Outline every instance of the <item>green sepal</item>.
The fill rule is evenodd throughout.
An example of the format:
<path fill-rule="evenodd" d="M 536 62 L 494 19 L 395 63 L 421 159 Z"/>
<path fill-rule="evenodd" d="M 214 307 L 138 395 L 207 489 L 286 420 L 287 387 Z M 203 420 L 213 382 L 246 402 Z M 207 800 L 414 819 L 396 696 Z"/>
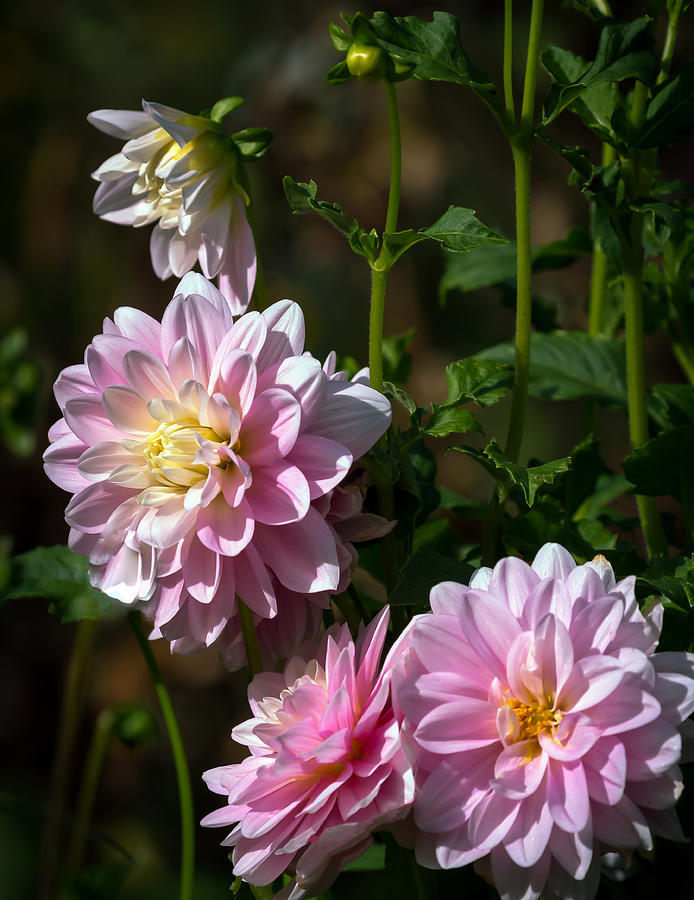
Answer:
<path fill-rule="evenodd" d="M 345 81 L 349 81 L 352 75 L 347 64 L 347 60 L 343 59 L 325 73 L 325 80 L 330 84 L 344 84 Z"/>
<path fill-rule="evenodd" d="M 249 127 L 231 135 L 232 140 L 238 149 L 242 158 L 246 161 L 255 161 L 261 159 L 265 154 L 274 137 L 273 132 L 266 128 L 262 127 Z"/>
<path fill-rule="evenodd" d="M 49 602 L 49 611 L 65 623 L 86 619 L 99 620 L 122 618 L 128 613 L 128 606 L 105 595 L 91 586 L 88 577 L 88 563 L 86 558 L 73 552 L 66 546 L 39 547 L 15 557 L 12 562 L 12 571 L 9 588 L 4 596 L 8 599 L 46 598 Z"/>
<path fill-rule="evenodd" d="M 341 27 L 331 22 L 329 25 L 329 34 L 334 48 L 339 52 L 346 52 L 353 42 L 353 38 L 346 33 Z"/>
<path fill-rule="evenodd" d="M 246 103 L 245 98 L 238 96 L 233 96 L 220 99 L 214 104 L 209 113 L 209 118 L 216 123 L 221 123 L 224 117 L 233 111 Z"/>
<path fill-rule="evenodd" d="M 504 455 L 497 441 L 493 438 L 488 445 L 481 451 L 465 446 L 457 446 L 450 448 L 475 458 L 503 487 L 520 487 L 528 508 L 533 505 L 537 492 L 543 487 L 552 485 L 556 479 L 563 475 L 571 468 L 572 458 L 568 456 L 539 465 L 526 468 L 515 464 Z"/>

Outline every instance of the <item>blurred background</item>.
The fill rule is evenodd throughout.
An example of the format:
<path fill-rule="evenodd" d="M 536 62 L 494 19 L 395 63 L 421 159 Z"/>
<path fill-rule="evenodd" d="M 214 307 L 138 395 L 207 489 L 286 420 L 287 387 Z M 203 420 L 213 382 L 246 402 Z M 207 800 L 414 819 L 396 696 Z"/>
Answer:
<path fill-rule="evenodd" d="M 151 270 L 147 229 L 136 230 L 102 222 L 90 212 L 95 184 L 88 175 L 121 144 L 87 125 L 86 114 L 101 107 L 137 109 L 143 97 L 196 113 L 225 95 L 243 95 L 249 103 L 227 119 L 231 130 L 262 124 L 276 133 L 266 158 L 248 167 L 257 217 L 257 242 L 270 300 L 289 297 L 303 303 L 307 325 L 307 347 L 318 357 L 332 349 L 366 363 L 369 271 L 337 232 L 316 217 L 293 217 L 283 196 L 282 175 L 318 182 L 319 198 L 338 202 L 367 228 L 384 226 L 389 171 L 387 126 L 383 86 L 352 82 L 332 88 L 323 75 L 339 58 L 328 39 L 328 24 L 356 8 L 306 0 L 243 3 L 227 0 L 149 0 L 14 0 L 0 18 L 0 90 L 5 136 L 0 145 L 3 209 L 0 227 L 0 436 L 3 467 L 0 512 L 0 579 L 9 554 L 67 541 L 63 510 L 67 497 L 43 475 L 40 462 L 48 428 L 58 416 L 50 386 L 62 367 L 81 361 L 84 348 L 116 306 L 137 306 L 159 318 L 177 282 L 160 282 Z M 0 897 L 18 900 L 34 896 L 42 819 L 55 743 L 61 685 L 76 626 L 61 625 L 40 601 L 12 601 L 0 607 Z M 485 224 L 513 234 L 512 160 L 492 118 L 472 94 L 452 85 L 409 82 L 398 85 L 403 135 L 403 185 L 399 228 L 428 226 L 451 204 L 474 208 Z M 112 742 L 99 790 L 89 862 L 136 861 L 122 896 L 152 900 L 176 896 L 178 841 L 177 794 L 166 736 L 161 732 L 151 745 L 134 749 Z M 438 300 L 443 258 L 436 246 L 420 245 L 399 263 L 390 277 L 386 316 L 387 335 L 415 327 L 413 375 L 408 390 L 421 405 L 445 396 L 445 364 L 513 336 L 513 315 L 495 290 L 449 294 L 445 307 Z M 191 658 L 171 657 L 165 644 L 153 646 L 179 714 L 193 778 L 198 819 L 218 804 L 199 779 L 204 769 L 240 758 L 228 732 L 245 715 L 245 674 L 228 675 L 212 652 Z M 157 709 L 149 678 L 129 628 L 120 622 L 100 625 L 77 755 L 82 760 L 99 711 L 120 702 L 137 701 Z M 540 244 L 563 237 L 571 226 L 587 226 L 587 206 L 578 191 L 567 184 L 568 167 L 552 150 L 537 142 L 533 175 L 533 243 Z M 503 5 L 502 0 L 467 0 L 443 5 L 460 17 L 462 42 L 471 59 L 500 81 Z M 522 457 L 547 459 L 565 455 L 581 437 L 580 406 L 531 402 Z M 584 327 L 589 266 L 581 260 L 568 270 L 539 276 L 536 290 L 556 303 L 558 325 L 568 329 Z M 596 32 L 588 19 L 558 3 L 547 3 L 543 40 L 592 58 Z M 197 900 L 225 897 L 232 878 L 219 832 L 199 830 Z M 484 500 L 491 486 L 473 462 L 454 454 L 439 458 L 440 482 L 462 494 Z M 605 459 L 615 465 L 628 449 L 623 415 L 602 411 L 599 428 Z M 648 340 L 652 380 L 681 380 L 665 346 L 656 336 Z M 529 3 L 516 3 L 517 87 L 521 82 Z M 581 124 L 566 114 L 553 127 L 552 135 L 567 144 L 587 142 Z M 508 407 L 502 403 L 482 415 L 487 433 L 504 439 Z M 660 159 L 665 171 L 685 175 L 692 144 Z M 431 18 L 434 5 L 391 2 L 387 12 Z M 685 18 L 676 58 L 691 50 L 691 26 Z M 626 19 L 641 14 L 641 3 L 613 4 Z"/>

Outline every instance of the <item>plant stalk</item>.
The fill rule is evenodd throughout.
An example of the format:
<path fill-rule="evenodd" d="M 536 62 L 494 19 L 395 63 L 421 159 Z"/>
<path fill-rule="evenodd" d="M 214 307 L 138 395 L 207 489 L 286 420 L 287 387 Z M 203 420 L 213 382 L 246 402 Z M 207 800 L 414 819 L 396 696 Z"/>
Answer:
<path fill-rule="evenodd" d="M 60 842 L 68 783 L 77 730 L 83 708 L 87 676 L 90 667 L 97 625 L 96 621 L 84 619 L 78 625 L 63 686 L 57 743 L 51 777 L 51 784 L 43 830 L 37 900 L 51 900 L 56 894 L 56 878 L 60 855 Z"/>
<path fill-rule="evenodd" d="M 508 126 L 512 131 L 516 126 L 516 119 L 513 89 L 513 39 L 512 0 L 505 0 L 504 11 L 504 36 L 503 69 L 504 100 Z"/>
<path fill-rule="evenodd" d="M 181 735 L 168 691 L 164 682 L 148 641 L 143 633 L 138 612 L 132 612 L 127 616 L 151 674 L 171 746 L 176 772 L 179 796 L 181 833 L 180 900 L 193 900 L 195 843 L 195 825 L 190 777 Z"/>
<path fill-rule="evenodd" d="M 263 666 L 259 648 L 253 613 L 245 603 L 237 596 L 239 611 L 246 650 L 248 665 L 250 669 L 252 676 L 259 674 L 263 671 Z"/>

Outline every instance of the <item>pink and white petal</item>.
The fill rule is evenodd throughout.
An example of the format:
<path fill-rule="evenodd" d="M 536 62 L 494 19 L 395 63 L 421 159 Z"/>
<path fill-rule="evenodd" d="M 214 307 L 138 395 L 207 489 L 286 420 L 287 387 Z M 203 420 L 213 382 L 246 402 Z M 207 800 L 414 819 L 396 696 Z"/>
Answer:
<path fill-rule="evenodd" d="M 499 739 L 496 724 L 496 710 L 488 702 L 471 698 L 441 703 L 435 706 L 420 719 L 414 732 L 414 738 L 418 745 L 434 753 L 453 753 L 481 748 L 497 743 Z"/>
<path fill-rule="evenodd" d="M 549 849 L 554 857 L 571 877 L 577 880 L 584 880 L 594 855 L 592 821 L 591 819 L 584 828 L 577 832 L 567 832 L 559 828 L 553 829 L 549 842 Z"/>
<path fill-rule="evenodd" d="M 655 693 L 661 703 L 663 710 L 663 715 L 671 724 L 676 725 L 690 716 L 694 709 L 694 654 L 678 652 L 660 652 L 649 657 L 656 671 Z"/>
<path fill-rule="evenodd" d="M 96 393 L 96 388 L 88 368 L 84 363 L 64 368 L 53 385 L 54 394 L 59 407 L 63 410 L 67 401 L 72 398 Z"/>
<path fill-rule="evenodd" d="M 279 365 L 276 373 L 272 377 L 272 369 L 266 370 L 263 383 L 271 378 L 271 384 L 262 384 L 262 388 L 273 386 L 281 387 L 291 392 L 300 403 L 302 410 L 302 425 L 305 430 L 313 420 L 323 404 L 327 393 L 328 381 L 318 360 L 306 355 L 301 357 L 291 357 L 282 361 Z"/>
<path fill-rule="evenodd" d="M 580 713 L 572 713 L 563 717 L 558 726 L 552 729 L 551 734 L 546 731 L 541 731 L 538 737 L 541 746 L 550 758 L 562 761 L 569 761 L 582 758 L 603 734 L 601 729 L 592 724 L 588 716 Z"/>
<path fill-rule="evenodd" d="M 197 540 L 193 540 L 190 551 L 183 566 L 183 574 L 186 588 L 193 598 L 203 604 L 212 602 L 219 586 L 222 568 L 222 560 L 218 554 L 210 550 Z"/>
<path fill-rule="evenodd" d="M 300 434 L 287 457 L 287 461 L 298 467 L 304 474 L 308 482 L 311 501 L 324 495 L 342 481 L 348 472 L 352 462 L 352 455 L 343 445 L 324 437 L 312 434 Z"/>
<path fill-rule="evenodd" d="M 487 591 L 505 602 L 516 617 L 520 617 L 527 597 L 538 584 L 539 578 L 536 572 L 522 560 L 512 557 L 508 557 L 501 560 L 493 569 Z"/>
<path fill-rule="evenodd" d="M 258 522 L 268 525 L 282 525 L 298 521 L 304 518 L 309 508 L 310 500 L 309 486 L 302 472 L 295 466 L 282 463 L 254 467 L 252 484 L 244 495 L 252 507 L 253 516 Z"/>
<path fill-rule="evenodd" d="M 196 351 L 200 364 L 202 382 L 207 383 L 217 350 L 225 336 L 228 328 L 227 313 L 221 312 L 208 300 L 201 295 L 193 294 L 186 296 L 178 293 L 165 310 L 162 320 L 162 349 L 166 357 L 178 339 L 184 337 L 188 339 Z M 183 285 L 188 276 L 196 273 L 188 273 L 179 286 Z"/>
<path fill-rule="evenodd" d="M 490 859 L 495 886 L 502 900 L 537 900 L 540 896 L 548 879 L 551 861 L 551 854 L 547 850 L 533 866 L 526 868 L 517 865 L 510 857 L 502 845 L 492 850 Z"/>
<path fill-rule="evenodd" d="M 249 544 L 242 553 L 233 559 L 236 578 L 236 591 L 245 604 L 256 613 L 264 618 L 271 618 L 277 614 L 277 600 L 270 575 L 262 558 L 253 544 Z M 223 576 L 226 580 L 226 572 L 231 560 L 226 560 Z"/>
<path fill-rule="evenodd" d="M 501 842 L 505 837 L 519 813 L 520 807 L 519 802 L 498 795 L 494 791 L 490 792 L 474 809 L 469 820 L 468 831 L 471 842 L 478 850 L 487 852 Z"/>
<path fill-rule="evenodd" d="M 236 199 L 232 210 L 231 229 L 224 256 L 218 275 L 219 289 L 227 300 L 231 311 L 235 316 L 244 313 L 249 305 L 256 279 L 257 261 L 253 234 L 240 201 Z"/>
<path fill-rule="evenodd" d="M 106 415 L 100 395 L 90 395 L 92 396 L 75 397 L 67 401 L 65 405 L 65 421 L 74 434 L 87 445 L 93 445 L 101 442 L 119 440 L 122 436 Z"/>
<path fill-rule="evenodd" d="M 439 615 L 448 614 L 456 617 L 463 597 L 469 588 L 458 583 L 450 581 L 438 583 L 430 591 L 429 599 L 431 610 L 434 614 Z"/>
<path fill-rule="evenodd" d="M 158 357 L 161 357 L 161 325 L 156 319 L 138 309 L 130 307 L 119 307 L 114 314 L 114 322 L 121 334 L 135 342 L 143 349 Z"/>
<path fill-rule="evenodd" d="M 305 330 L 303 312 L 298 304 L 289 300 L 283 300 L 275 303 L 261 313 L 267 328 L 267 337 L 256 361 L 259 373 L 291 356 L 300 356 L 304 350 Z"/>
<path fill-rule="evenodd" d="M 153 269 L 156 275 L 162 280 L 169 278 L 173 273 L 169 260 L 169 245 L 171 240 L 175 233 L 175 229 L 162 229 L 158 223 L 152 231 L 150 238 L 150 255 Z"/>
<path fill-rule="evenodd" d="M 157 127 L 151 117 L 144 112 L 140 111 L 112 109 L 99 109 L 88 114 L 87 121 L 101 131 L 109 135 L 125 140 L 140 136 Z"/>
<path fill-rule="evenodd" d="M 147 400 L 157 397 L 174 399 L 176 394 L 168 372 L 162 361 L 156 356 L 146 351 L 138 350 L 130 350 L 125 355 L 123 362 L 123 367 L 130 385 L 143 399 Z"/>
<path fill-rule="evenodd" d="M 617 661 L 608 657 L 590 656 L 577 661 L 557 697 L 556 707 L 565 711 L 578 712 L 588 709 L 603 701 L 619 688 L 624 678 L 624 671 Z"/>
<path fill-rule="evenodd" d="M 626 753 L 623 743 L 616 737 L 608 736 L 600 739 L 586 754 L 583 758 L 584 769 L 589 793 L 592 799 L 607 805 L 613 805 L 619 801 L 624 793 L 626 778 L 627 762 Z"/>
<path fill-rule="evenodd" d="M 231 218 L 231 201 L 228 195 L 222 198 L 212 209 L 201 227 L 201 245 L 199 249 L 199 257 L 201 268 L 206 278 L 210 279 L 216 276 L 221 268 L 230 234 Z"/>
<path fill-rule="evenodd" d="M 617 849 L 633 849 L 640 847 L 647 849 L 652 849 L 652 840 L 647 823 L 642 813 L 638 808 L 625 794 L 619 802 L 611 806 L 607 806 L 600 803 L 592 803 L 593 828 L 595 837 L 606 846 Z"/>
<path fill-rule="evenodd" d="M 515 863 L 525 869 L 535 866 L 545 853 L 554 824 L 546 799 L 546 792 L 543 786 L 522 801 L 519 813 L 503 841 L 503 847 Z"/>
<path fill-rule="evenodd" d="M 149 435 L 157 429 L 159 423 L 151 416 L 148 410 L 146 401 L 132 389 L 125 386 L 114 386 L 106 389 L 102 396 L 103 407 L 108 417 L 116 428 L 124 434 Z"/>
<path fill-rule="evenodd" d="M 69 433 L 53 442 L 46 450 L 43 456 L 45 472 L 54 483 L 63 489 L 72 493 L 76 493 L 86 488 L 95 479 L 85 477 L 85 473 L 78 467 L 78 463 L 85 450 L 85 444 L 74 435 Z"/>
<path fill-rule="evenodd" d="M 389 426 L 392 414 L 389 400 L 368 386 L 348 382 L 330 381 L 326 387 L 326 400 L 308 429 L 309 433 L 321 435 L 344 445 L 356 460 L 376 443 Z"/>
<path fill-rule="evenodd" d="M 682 793 L 684 786 L 682 779 L 682 770 L 677 765 L 662 775 L 646 781 L 632 782 L 626 782 L 626 792 L 630 799 L 640 807 L 652 809 L 665 809 L 674 807 Z"/>
<path fill-rule="evenodd" d="M 571 636 L 577 658 L 589 655 L 596 652 L 603 653 L 613 640 L 623 620 L 624 612 L 624 601 L 618 597 L 602 597 L 592 602 L 576 615 L 571 625 Z"/>
<path fill-rule="evenodd" d="M 661 704 L 650 692 L 627 684 L 622 684 L 619 689 L 604 700 L 590 708 L 587 713 L 592 723 L 602 730 L 603 735 L 618 734 L 631 731 L 658 719 L 662 711 Z"/>
<path fill-rule="evenodd" d="M 296 442 L 301 424 L 301 408 L 297 400 L 287 391 L 280 389 L 270 389 L 256 396 L 251 408 L 243 420 L 239 436 L 240 453 L 251 466 L 268 464 L 288 455 Z"/>
<path fill-rule="evenodd" d="M 681 734 L 661 717 L 649 725 L 621 735 L 621 739 L 625 746 L 627 761 L 627 779 L 633 781 L 647 780 L 665 773 L 672 766 L 681 762 L 682 739 Z"/>
<path fill-rule="evenodd" d="M 533 648 L 521 667 L 520 676 L 526 686 L 536 698 L 542 698 L 545 705 L 551 708 L 557 694 L 562 688 L 572 670 L 574 662 L 574 654 L 570 636 L 566 628 L 555 616 L 549 613 L 538 623 L 533 636 Z"/>
<path fill-rule="evenodd" d="M 536 792 L 544 778 L 548 763 L 548 759 L 534 739 L 515 742 L 507 747 L 499 754 L 494 767 L 494 777 L 490 781 L 490 785 L 496 793 L 509 799 L 520 800 L 530 796 Z"/>
<path fill-rule="evenodd" d="M 268 526 L 259 524 L 256 530 L 256 546 L 281 583 L 292 590 L 302 593 L 313 593 L 326 590 L 333 591 L 337 589 L 340 573 L 334 536 L 330 528 L 316 511 L 311 506 L 303 520 L 285 526 Z"/>
<path fill-rule="evenodd" d="M 247 546 L 253 536 L 254 530 L 254 522 L 250 506 L 244 498 L 236 509 L 229 507 L 222 496 L 217 496 L 210 505 L 200 510 L 198 514 L 196 529 L 198 537 L 203 544 L 211 550 L 224 556 L 236 556 Z"/>
<path fill-rule="evenodd" d="M 509 651 L 514 641 L 522 631 L 520 625 L 504 600 L 486 592 L 470 591 L 462 600 L 458 616 L 462 630 L 480 658 L 497 677 L 504 679 L 506 675 L 506 662 Z"/>
<path fill-rule="evenodd" d="M 176 494 L 156 509 L 156 513 L 149 526 L 147 538 L 152 545 L 162 549 L 170 547 L 177 543 L 189 534 L 195 526 L 198 513 L 197 509 L 191 510 L 185 509 L 183 501 L 184 497 L 180 494 Z"/>
<path fill-rule="evenodd" d="M 189 380 L 199 381 L 201 377 L 201 369 L 198 355 L 190 341 L 182 336 L 173 346 L 168 355 L 168 371 L 173 385 L 177 388 Z"/>
<path fill-rule="evenodd" d="M 65 511 L 65 520 L 70 527 L 91 534 L 102 532 L 104 526 L 115 509 L 133 496 L 133 492 L 122 488 L 105 481 L 91 484 L 72 497 Z"/>
<path fill-rule="evenodd" d="M 588 822 L 591 808 L 584 769 L 581 761 L 561 762 L 550 759 L 548 768 L 547 799 L 552 817 L 557 826 L 568 832 L 576 832 L 582 830 Z"/>
<path fill-rule="evenodd" d="M 576 567 L 575 561 L 569 552 L 558 543 L 547 543 L 540 548 L 533 561 L 532 568 L 541 578 L 566 578 Z"/>
<path fill-rule="evenodd" d="M 201 603 L 189 598 L 186 603 L 186 608 L 189 627 L 193 636 L 208 648 L 219 637 L 227 622 L 227 618 L 217 604 L 211 603 Z"/>
<path fill-rule="evenodd" d="M 214 383 L 210 383 L 210 390 L 221 392 L 232 406 L 244 417 L 252 404 L 256 393 L 257 375 L 255 364 L 252 356 L 247 351 L 239 349 L 231 349 L 220 362 L 218 375 Z"/>

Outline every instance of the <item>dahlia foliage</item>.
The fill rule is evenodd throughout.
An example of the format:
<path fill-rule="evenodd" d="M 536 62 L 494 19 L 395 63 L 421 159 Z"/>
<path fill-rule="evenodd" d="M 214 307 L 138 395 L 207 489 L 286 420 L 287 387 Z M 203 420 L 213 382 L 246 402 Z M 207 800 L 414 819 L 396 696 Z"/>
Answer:
<path fill-rule="evenodd" d="M 412 622 L 407 651 L 399 660 L 393 677 L 405 744 L 410 747 L 419 785 L 414 810 L 417 860 L 424 866 L 450 868 L 483 859 L 500 894 L 506 900 L 537 897 L 546 889 L 550 896 L 592 898 L 597 890 L 601 853 L 611 850 L 653 850 L 653 834 L 684 840 L 674 807 L 682 789 L 680 726 L 694 709 L 694 653 L 655 652 L 661 628 L 663 608 L 657 605 L 644 617 L 635 600 L 633 575 L 616 583 L 612 568 L 602 556 L 579 567 L 563 547 L 547 543 L 530 565 L 511 557 L 475 573 L 469 587 L 446 581 L 431 590 L 431 613 Z"/>
<path fill-rule="evenodd" d="M 226 827 L 237 891 L 280 900 L 356 896 L 349 879 L 374 877 L 373 891 L 412 900 L 497 894 L 504 900 L 593 900 L 603 874 L 648 897 L 660 882 L 665 859 L 684 887 L 694 865 L 676 846 L 687 840 L 678 812 L 694 730 L 693 578 L 694 320 L 691 315 L 694 227 L 686 184 L 658 176 L 657 149 L 676 142 L 694 121 L 692 63 L 671 74 L 679 16 L 693 3 L 664 3 L 662 28 L 645 16 L 624 24 L 611 17 L 606 2 L 573 3 L 599 24 L 594 62 L 550 46 L 541 58 L 553 81 L 541 107 L 535 102 L 544 4 L 533 0 L 520 119 L 515 106 L 512 4 L 505 4 L 503 71 L 499 86 L 468 61 L 454 15 L 437 11 L 432 19 L 348 16 L 329 33 L 342 58 L 327 74 L 330 84 L 385 82 L 392 165 L 385 228 L 381 234 L 319 196 L 317 184 L 283 180 L 291 213 L 314 213 L 336 227 L 371 278 L 369 340 L 339 367 L 334 352 L 323 363 L 305 349 L 304 313 L 296 301 L 267 302 L 248 217 L 252 194 L 244 163 L 262 158 L 273 134 L 261 127 L 228 134 L 224 117 L 244 101 L 227 97 L 199 116 L 143 101 L 143 111 L 99 110 L 88 121 L 125 144 L 96 170 L 95 212 L 110 223 L 153 227 L 149 249 L 156 276 L 182 278 L 159 319 L 129 306 L 118 307 L 86 349 L 83 362 L 64 369 L 53 386 L 62 417 L 52 426 L 44 459 L 48 477 L 68 493 L 69 547 L 31 550 L 14 567 L 9 597 L 47 596 L 67 621 L 127 611 L 155 679 L 174 755 L 181 799 L 181 900 L 194 898 L 191 792 L 180 731 L 139 619 L 179 655 L 212 650 L 248 687 L 252 717 L 232 729 L 236 748 L 205 744 L 205 782 L 225 800 L 201 824 Z M 516 243 L 484 225 L 468 207 L 451 206 L 428 228 L 398 224 L 401 160 L 396 84 L 407 79 L 449 82 L 477 93 L 510 141 L 515 168 Z M 383 339 L 388 273 L 411 248 L 431 239 L 445 250 L 440 284 L 429 284 L 434 264 L 400 285 L 425 288 L 421 316 L 450 290 L 507 285 L 515 270 L 516 329 L 460 320 L 429 360 L 494 330 L 495 346 L 446 366 L 447 397 L 429 369 L 407 383 L 419 351 L 412 330 Z M 530 151 L 539 135 L 575 168 L 573 180 L 590 199 L 591 235 L 578 229 L 542 248 L 530 243 Z M 533 269 L 562 267 L 593 253 L 587 333 L 556 330 L 550 302 L 534 303 Z M 572 448 L 549 415 L 535 431 L 533 449 L 566 443 L 561 458 L 534 461 L 523 443 L 527 394 L 547 400 L 584 400 Z M 41 896 L 83 896 L 79 873 L 98 766 L 92 758 L 63 875 L 54 851 Z M 565 148 L 546 132 L 558 115 L 575 113 L 603 144 L 603 166 L 583 147 Z M 644 324 L 673 338 L 673 357 L 659 374 L 645 372 Z M 58 789 L 46 817 L 46 846 L 59 846 L 58 824 L 69 819 Z M 611 417 L 609 454 L 600 450 L 598 401 L 629 414 Z M 287 278 L 285 234 L 265 265 L 275 283 Z M 74 714 L 63 733 L 55 785 L 65 784 Z M 482 410 L 510 394 L 508 428 Z M 437 481 L 437 465 L 448 450 L 453 491 Z M 349 308 L 357 334 L 368 331 L 356 300 Z M 83 634 L 70 672 L 85 672 Z M 313 298 L 331 313 L 335 301 L 329 289 Z M 672 385 L 660 382 L 679 362 L 683 373 Z M 456 454 L 488 479 L 478 483 Z M 391 320 L 416 307 L 413 297 Z M 477 190 L 469 171 L 460 183 Z"/>

